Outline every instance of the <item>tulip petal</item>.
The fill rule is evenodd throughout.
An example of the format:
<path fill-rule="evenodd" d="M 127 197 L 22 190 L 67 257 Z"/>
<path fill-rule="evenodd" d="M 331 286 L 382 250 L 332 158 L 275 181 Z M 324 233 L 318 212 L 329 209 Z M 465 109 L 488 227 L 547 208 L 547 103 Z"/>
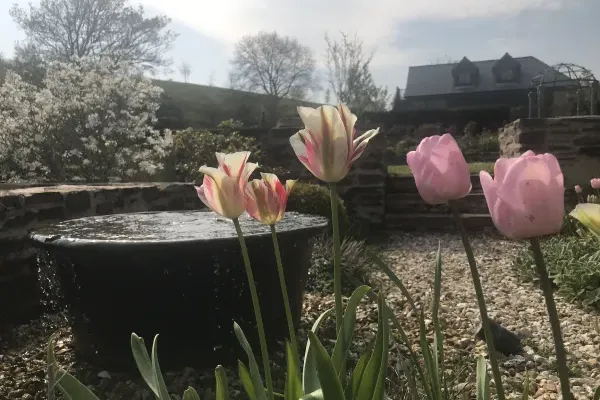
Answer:
<path fill-rule="evenodd" d="M 223 215 L 224 213 L 223 207 L 219 194 L 220 190 L 216 186 L 215 181 L 207 175 L 203 179 L 203 183 L 200 187 L 196 187 L 197 193 L 200 199 L 205 205 L 218 214 Z"/>
<path fill-rule="evenodd" d="M 426 156 L 429 156 L 441 138 L 441 136 L 439 135 L 435 135 L 423 138 L 419 145 L 417 146 L 416 151 Z"/>
<path fill-rule="evenodd" d="M 412 151 L 407 154 L 407 163 L 414 177 L 418 192 L 425 202 L 429 204 L 443 204 L 447 200 L 439 197 L 433 182 L 438 180 L 435 176 L 436 172 L 431 168 L 424 155 L 416 151 Z"/>
<path fill-rule="evenodd" d="M 261 175 L 262 179 L 249 182 L 246 188 L 246 210 L 251 217 L 264 224 L 270 225 L 279 222 L 283 217 L 287 200 L 287 194 L 285 188 L 281 183 L 276 175 L 272 174 L 262 173 Z"/>
<path fill-rule="evenodd" d="M 440 137 L 436 146 L 431 153 L 430 161 L 438 170 L 443 178 L 444 182 L 440 182 L 440 189 L 439 193 L 448 200 L 454 200 L 462 198 L 466 196 L 470 193 L 472 187 L 470 179 L 470 171 L 465 159 L 454 138 L 449 134 L 445 134 Z"/>
<path fill-rule="evenodd" d="M 285 188 L 286 186 L 286 192 L 288 196 L 295 185 L 297 181 L 298 180 L 287 180 L 286 183 Z"/>
<path fill-rule="evenodd" d="M 312 137 L 313 141 L 316 141 L 320 146 L 321 142 L 321 107 L 315 109 L 308 107 L 298 107 L 297 109 L 305 128 Z"/>
<path fill-rule="evenodd" d="M 207 188 L 203 185 L 199 186 L 194 186 L 196 190 L 197 194 L 199 198 L 207 207 L 211 208 L 210 204 L 206 196 L 206 194 Z"/>
<path fill-rule="evenodd" d="M 498 182 L 502 182 L 509 168 L 520 158 L 535 156 L 535 152 L 528 150 L 519 157 L 517 158 L 499 158 L 496 162 L 494 166 L 494 179 Z"/>
<path fill-rule="evenodd" d="M 582 203 L 577 205 L 575 209 L 571 211 L 570 216 L 576 219 L 589 229 L 593 233 L 598 236 L 600 236 L 600 204 L 590 203 Z"/>
<path fill-rule="evenodd" d="M 353 152 L 351 156 L 350 163 L 356 161 L 362 154 L 366 148 L 369 141 L 379 133 L 379 127 L 368 131 L 363 134 L 357 138 L 353 142 Z"/>
<path fill-rule="evenodd" d="M 318 178 L 322 180 L 321 166 L 316 157 L 314 146 L 306 130 L 302 130 L 290 137 L 290 143 L 298 159 L 310 172 Z"/>
<path fill-rule="evenodd" d="M 520 157 L 508 169 L 503 181 L 499 185 L 497 194 L 501 203 L 509 204 L 512 211 L 512 222 L 516 228 L 511 237 L 520 239 L 558 233 L 562 227 L 564 219 L 564 190 L 562 174 L 556 158 L 552 156 L 539 155 L 533 156 Z"/>
<path fill-rule="evenodd" d="M 244 194 L 237 180 L 227 175 L 224 170 L 205 166 L 201 166 L 200 172 L 205 174 L 201 188 L 197 192 L 201 201 L 215 212 L 227 218 L 237 218 L 242 214 L 245 208 Z"/>
<path fill-rule="evenodd" d="M 480 182 L 488 208 L 490 215 L 494 207 L 498 198 L 497 193 L 497 188 L 495 184 L 494 180 L 487 171 L 480 171 L 479 178 L 480 176 Z"/>
<path fill-rule="evenodd" d="M 224 170 L 227 175 L 236 178 L 243 176 L 244 170 L 248 159 L 251 153 L 243 150 L 242 152 L 230 153 L 229 154 L 217 153 L 217 159 L 219 163 L 219 167 Z"/>
<path fill-rule="evenodd" d="M 320 148 L 315 148 L 315 153 L 319 153 L 322 164 L 322 170 L 327 182 L 335 182 L 341 180 L 347 171 L 347 161 L 350 150 L 345 128 L 337 108 L 325 105 L 318 108 L 321 117 L 320 122 L 320 141 L 315 140 L 315 144 L 321 144 Z M 316 133 L 309 128 L 312 137 L 315 138 Z"/>
<path fill-rule="evenodd" d="M 348 149 L 352 148 L 355 133 L 355 129 L 354 127 L 357 120 L 357 116 L 351 113 L 350 109 L 344 104 L 339 104 L 338 109 L 339 114 L 345 128 L 347 138 L 348 142 Z"/>
<path fill-rule="evenodd" d="M 240 177 L 240 182 L 244 183 L 244 182 L 248 181 L 248 180 L 253 172 L 259 167 L 258 164 L 254 163 L 246 163 L 244 167 L 243 171 Z"/>

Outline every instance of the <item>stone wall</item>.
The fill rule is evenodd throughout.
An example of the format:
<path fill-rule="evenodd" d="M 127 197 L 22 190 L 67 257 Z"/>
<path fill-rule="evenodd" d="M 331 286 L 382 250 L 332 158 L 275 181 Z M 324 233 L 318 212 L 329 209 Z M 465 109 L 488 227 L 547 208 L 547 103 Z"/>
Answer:
<path fill-rule="evenodd" d="M 390 229 L 432 231 L 455 231 L 456 227 L 451 211 L 446 204 L 432 205 L 425 203 L 419 194 L 413 176 L 388 176 L 387 181 L 385 227 Z M 478 175 L 471 175 L 472 190 L 470 194 L 464 198 L 457 201 L 458 208 L 461 213 L 465 227 L 470 230 L 493 230 L 493 223 L 490 217 L 485 197 L 482 191 Z"/>
<path fill-rule="evenodd" d="M 190 184 L 126 184 L 101 186 L 65 185 L 17 188 L 0 186 L 0 326 L 6 321 L 26 320 L 40 311 L 40 289 L 37 279 L 36 253 L 27 240 L 28 231 L 43 224 L 71 218 L 127 212 L 197 209 L 205 207 L 198 198 L 195 189 Z"/>
<path fill-rule="evenodd" d="M 500 135 L 500 151 L 502 157 L 515 157 L 528 150 L 536 152 L 548 152 L 554 154 L 559 160 L 565 179 L 565 187 L 570 188 L 577 184 L 587 185 L 591 178 L 600 176 L 600 116 L 584 116 L 580 117 L 565 117 L 541 119 L 519 119 L 506 126 Z"/>

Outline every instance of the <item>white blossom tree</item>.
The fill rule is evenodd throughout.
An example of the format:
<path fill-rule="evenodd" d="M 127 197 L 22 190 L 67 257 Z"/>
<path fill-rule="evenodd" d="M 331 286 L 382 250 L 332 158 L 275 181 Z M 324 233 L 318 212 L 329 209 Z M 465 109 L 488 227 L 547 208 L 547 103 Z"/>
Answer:
<path fill-rule="evenodd" d="M 18 75 L 9 71 L 0 90 L 0 179 L 15 181 L 62 181 L 81 180 L 102 182 L 142 179 L 149 179 L 163 168 L 163 161 L 172 143 L 171 133 L 167 131 L 161 133 L 153 128 L 160 103 L 161 89 L 155 86 L 139 72 L 127 65 L 87 59 L 80 59 L 70 63 L 56 62 L 49 64 L 41 89 L 26 82 Z"/>

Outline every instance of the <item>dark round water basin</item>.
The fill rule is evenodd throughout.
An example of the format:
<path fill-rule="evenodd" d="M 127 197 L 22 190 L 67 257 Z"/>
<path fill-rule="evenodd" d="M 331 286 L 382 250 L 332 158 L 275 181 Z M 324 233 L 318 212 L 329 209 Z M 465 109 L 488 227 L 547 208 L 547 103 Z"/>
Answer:
<path fill-rule="evenodd" d="M 254 347 L 256 356 L 260 355 L 251 299 L 238 240 L 232 221 L 207 211 L 177 211 L 173 212 L 149 212 L 89 217 L 65 221 L 40 228 L 29 234 L 40 253 L 40 274 L 60 302 L 65 305 L 70 319 L 78 355 L 97 365 L 117 370 L 135 367 L 129 345 L 132 332 L 144 337 L 148 345 L 155 334 L 159 334 L 159 358 L 166 369 L 186 366 L 205 367 L 234 363 L 240 354 L 240 348 L 233 332 L 233 322 L 240 324 Z M 287 336 L 287 326 L 269 228 L 243 215 L 240 221 L 247 243 L 261 305 L 268 340 L 272 343 Z M 289 212 L 277 227 L 288 291 L 296 326 L 299 322 L 304 288 L 312 249 L 309 239 L 323 231 L 327 224 L 327 219 Z"/>

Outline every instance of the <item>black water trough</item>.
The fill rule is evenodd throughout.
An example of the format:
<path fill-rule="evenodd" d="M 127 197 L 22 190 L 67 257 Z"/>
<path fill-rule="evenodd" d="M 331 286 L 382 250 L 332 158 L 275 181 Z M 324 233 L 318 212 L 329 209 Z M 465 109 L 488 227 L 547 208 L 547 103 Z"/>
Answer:
<path fill-rule="evenodd" d="M 133 331 L 144 338 L 149 346 L 155 334 L 159 334 L 159 354 L 161 363 L 167 368 L 188 366 L 212 367 L 234 363 L 240 355 L 240 348 L 233 333 L 233 321 L 243 328 L 258 356 L 259 350 L 251 299 L 239 244 L 232 221 L 207 211 L 176 211 L 172 212 L 148 212 L 89 217 L 65 221 L 39 228 L 29 235 L 38 249 L 41 278 L 66 308 L 71 324 L 78 357 L 113 371 L 134 367 L 130 349 L 130 336 Z M 246 238 L 268 338 L 271 343 L 288 336 L 270 229 L 243 215 L 239 220 Z M 327 224 L 327 219 L 289 212 L 277 227 L 288 291 L 296 326 L 300 319 L 304 287 L 312 249 L 310 239 L 323 231 Z"/>

